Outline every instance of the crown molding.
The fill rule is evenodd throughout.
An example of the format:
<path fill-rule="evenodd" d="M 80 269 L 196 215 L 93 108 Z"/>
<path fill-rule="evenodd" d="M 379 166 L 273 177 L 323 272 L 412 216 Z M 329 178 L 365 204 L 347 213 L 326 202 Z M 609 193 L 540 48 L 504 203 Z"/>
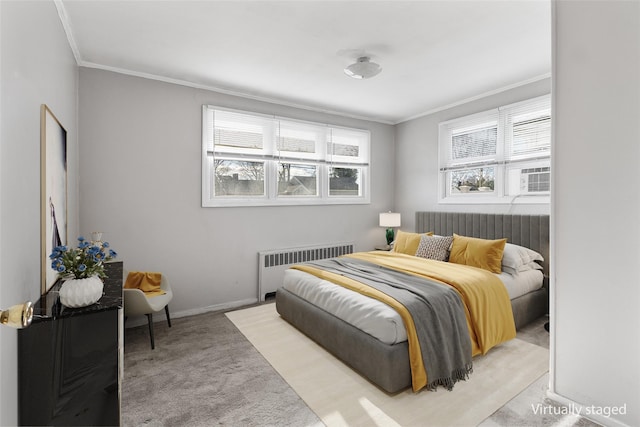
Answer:
<path fill-rule="evenodd" d="M 79 65 L 82 61 L 81 55 L 77 45 L 69 19 L 65 8 L 61 0 L 53 0 L 54 4 L 56 8 L 61 22 L 74 57 L 77 65 Z"/>
<path fill-rule="evenodd" d="M 522 81 L 493 90 L 489 91 L 457 101 L 456 102 L 432 109 L 425 112 L 405 118 L 394 123 L 397 124 L 416 119 L 455 107 L 490 96 L 513 89 L 551 77 L 551 73 L 547 73 Z"/>

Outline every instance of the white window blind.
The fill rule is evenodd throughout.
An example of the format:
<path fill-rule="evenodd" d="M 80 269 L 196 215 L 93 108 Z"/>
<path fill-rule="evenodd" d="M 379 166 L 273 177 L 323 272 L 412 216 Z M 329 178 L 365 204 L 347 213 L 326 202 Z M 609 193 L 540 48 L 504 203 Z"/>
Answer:
<path fill-rule="evenodd" d="M 511 108 L 505 110 L 505 139 L 507 150 L 507 157 L 512 160 L 529 158 L 546 157 L 550 156 L 551 126 L 551 110 L 548 102 L 538 100 L 527 104 Z"/>
<path fill-rule="evenodd" d="M 215 147 L 216 151 L 221 152 L 254 153 L 260 152 L 266 147 L 265 140 L 269 138 L 269 134 L 270 126 L 267 118 L 245 114 L 227 111 L 210 110 L 209 114 L 210 120 L 208 124 L 208 128 L 214 138 L 210 141 L 211 148 Z"/>
<path fill-rule="evenodd" d="M 457 163 L 462 161 L 467 162 L 478 159 L 490 158 L 496 156 L 497 142 L 497 123 L 489 123 L 477 129 L 467 130 L 459 130 L 451 135 L 451 149 L 452 163 Z"/>
<path fill-rule="evenodd" d="M 287 158 L 293 158 L 320 159 L 323 157 L 321 151 L 322 143 L 325 139 L 326 130 L 326 126 L 319 126 L 306 123 L 282 120 L 278 120 L 276 124 L 277 139 L 276 148 L 280 157 Z"/>
<path fill-rule="evenodd" d="M 203 106 L 203 206 L 239 206 L 305 204 L 369 203 L 369 155 L 370 133 L 365 130 L 337 127 L 324 124 L 224 109 L 212 106 Z"/>

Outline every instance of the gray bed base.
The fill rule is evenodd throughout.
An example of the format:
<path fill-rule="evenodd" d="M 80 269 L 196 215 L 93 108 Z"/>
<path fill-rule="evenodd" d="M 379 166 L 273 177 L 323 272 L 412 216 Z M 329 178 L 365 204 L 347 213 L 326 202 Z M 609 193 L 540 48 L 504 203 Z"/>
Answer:
<path fill-rule="evenodd" d="M 276 309 L 282 317 L 339 359 L 373 383 L 388 393 L 396 393 L 411 386 L 411 378 L 407 342 L 391 345 L 385 344 L 360 330 L 280 287 L 276 293 Z M 549 217 L 544 215 L 511 215 L 432 212 L 416 212 L 416 232 L 432 231 L 436 234 L 445 235 L 457 234 L 491 239 L 505 237 L 512 243 L 528 247 L 541 253 L 545 259 L 543 265 L 546 277 L 548 269 Z M 547 279 L 542 289 L 511 300 L 517 330 L 548 312 L 548 300 Z"/>
<path fill-rule="evenodd" d="M 373 383 L 389 393 L 395 393 L 404 389 L 411 385 L 411 377 L 409 365 L 408 346 L 407 341 L 393 345 L 386 344 L 329 313 L 321 309 L 283 288 L 279 288 L 276 292 L 276 307 L 279 315 L 332 354 Z"/>

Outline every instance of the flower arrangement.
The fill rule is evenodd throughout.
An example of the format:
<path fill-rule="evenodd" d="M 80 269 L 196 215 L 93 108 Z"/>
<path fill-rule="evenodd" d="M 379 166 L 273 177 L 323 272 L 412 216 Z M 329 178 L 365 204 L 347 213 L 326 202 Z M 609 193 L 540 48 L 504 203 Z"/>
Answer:
<path fill-rule="evenodd" d="M 116 257 L 116 252 L 109 248 L 108 242 L 89 242 L 81 235 L 78 239 L 78 248 L 70 248 L 67 246 L 57 246 L 53 250 L 49 258 L 52 260 L 51 267 L 58 272 L 60 277 L 80 279 L 97 276 L 102 279 L 106 278 L 103 263 Z"/>

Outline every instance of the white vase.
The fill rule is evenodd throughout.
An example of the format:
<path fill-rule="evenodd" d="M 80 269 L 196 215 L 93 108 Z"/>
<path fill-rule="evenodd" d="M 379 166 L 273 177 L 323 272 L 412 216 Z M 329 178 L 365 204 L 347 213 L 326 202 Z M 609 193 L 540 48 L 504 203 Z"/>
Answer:
<path fill-rule="evenodd" d="M 85 307 L 95 303 L 102 297 L 103 291 L 103 283 L 98 276 L 93 276 L 85 279 L 67 279 L 62 285 L 59 294 L 61 303 L 65 306 L 73 308 Z"/>

